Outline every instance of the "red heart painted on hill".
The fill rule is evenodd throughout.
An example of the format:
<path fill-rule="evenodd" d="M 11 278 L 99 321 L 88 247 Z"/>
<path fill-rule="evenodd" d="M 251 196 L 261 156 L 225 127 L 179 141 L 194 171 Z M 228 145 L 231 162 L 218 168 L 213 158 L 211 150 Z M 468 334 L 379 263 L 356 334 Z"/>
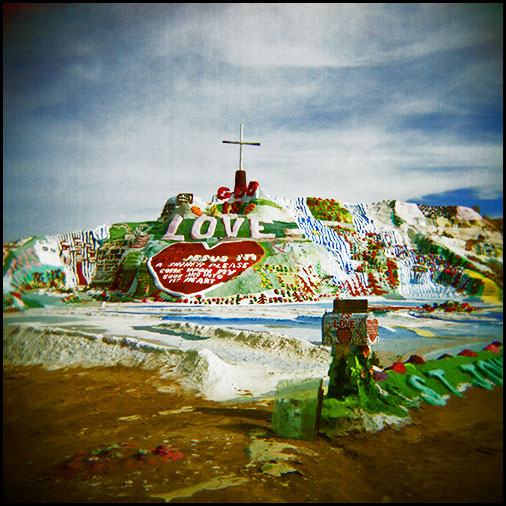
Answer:
<path fill-rule="evenodd" d="M 211 248 L 205 243 L 196 242 L 192 243 L 182 242 L 171 244 L 149 259 L 147 265 L 158 286 L 165 291 L 179 295 L 193 295 L 200 294 L 234 278 L 264 258 L 265 252 L 261 245 L 254 241 L 230 241 L 221 243 Z"/>

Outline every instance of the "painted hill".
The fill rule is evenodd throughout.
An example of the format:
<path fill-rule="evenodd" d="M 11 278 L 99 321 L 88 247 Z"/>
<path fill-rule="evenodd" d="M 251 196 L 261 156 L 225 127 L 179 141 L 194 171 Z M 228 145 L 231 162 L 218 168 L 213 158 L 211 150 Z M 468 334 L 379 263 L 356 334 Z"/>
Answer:
<path fill-rule="evenodd" d="M 158 220 L 133 223 L 119 223 L 90 230 L 51 236 L 31 237 L 3 245 L 4 309 L 76 302 L 92 298 L 100 300 L 148 300 L 210 304 L 253 304 L 312 301 L 328 297 L 336 298 L 381 295 L 387 298 L 444 298 L 475 297 L 490 301 L 502 301 L 502 221 L 492 220 L 469 208 L 456 206 L 432 207 L 396 201 L 361 204 L 311 197 L 281 198 L 264 193 L 255 182 L 234 189 L 220 188 L 209 204 L 190 194 L 182 194 L 168 199 Z"/>

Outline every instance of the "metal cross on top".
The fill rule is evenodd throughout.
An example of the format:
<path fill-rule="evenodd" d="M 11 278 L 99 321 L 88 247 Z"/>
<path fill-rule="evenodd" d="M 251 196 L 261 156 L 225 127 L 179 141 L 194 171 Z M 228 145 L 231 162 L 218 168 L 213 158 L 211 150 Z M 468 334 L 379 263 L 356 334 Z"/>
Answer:
<path fill-rule="evenodd" d="M 239 166 L 239 170 L 243 170 L 242 167 L 242 146 L 245 145 L 249 145 L 260 146 L 260 143 L 244 142 L 243 141 L 243 124 L 241 124 L 240 127 L 240 141 L 225 141 L 227 140 L 222 141 L 223 143 L 238 144 L 240 145 L 240 155 Z"/>

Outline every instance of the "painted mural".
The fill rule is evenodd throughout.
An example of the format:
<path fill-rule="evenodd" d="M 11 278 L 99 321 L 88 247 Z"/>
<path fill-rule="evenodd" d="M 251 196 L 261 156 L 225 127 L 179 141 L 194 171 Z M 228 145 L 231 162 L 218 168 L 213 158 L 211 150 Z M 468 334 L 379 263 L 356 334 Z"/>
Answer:
<path fill-rule="evenodd" d="M 19 309 L 43 305 L 29 296 L 33 291 L 54 293 L 64 295 L 54 299 L 64 303 L 82 301 L 79 297 L 65 295 L 77 289 L 86 289 L 91 283 L 96 270 L 96 263 L 97 253 L 102 243 L 108 236 L 108 227 L 104 226 L 93 230 L 72 232 L 55 236 L 38 236 L 20 240 L 10 244 L 4 244 L 3 255 L 4 308 L 14 307 Z"/>
<path fill-rule="evenodd" d="M 235 242 L 222 242 L 210 248 L 206 243 L 189 243 L 181 242 L 170 245 L 149 259 L 147 265 L 159 287 L 167 292 L 178 295 L 194 295 L 201 294 L 234 278 L 257 263 L 264 257 L 265 253 L 261 245 L 253 241 L 239 241 Z"/>
<path fill-rule="evenodd" d="M 3 245 L 4 286 L 4 309 L 19 309 L 36 304 L 33 294 L 44 292 L 61 302 L 91 298 L 102 300 L 146 300 L 206 304 L 258 304 L 315 301 L 328 297 L 340 298 L 376 295 L 397 298 L 451 298 L 468 296 L 502 302 L 502 227 L 473 209 L 451 206 L 438 208 L 392 201 L 371 204 L 351 203 L 313 197 L 281 198 L 264 193 L 254 181 L 233 190 L 222 186 L 209 204 L 188 192 L 167 200 L 158 220 L 133 223 L 120 223 L 91 230 L 44 237 L 33 237 Z"/>
<path fill-rule="evenodd" d="M 375 341 L 378 336 L 378 322 L 376 318 L 368 318 L 367 314 L 337 313 L 325 313 L 322 319 L 322 344 L 331 346 L 338 345 L 352 345 L 369 346 Z"/>

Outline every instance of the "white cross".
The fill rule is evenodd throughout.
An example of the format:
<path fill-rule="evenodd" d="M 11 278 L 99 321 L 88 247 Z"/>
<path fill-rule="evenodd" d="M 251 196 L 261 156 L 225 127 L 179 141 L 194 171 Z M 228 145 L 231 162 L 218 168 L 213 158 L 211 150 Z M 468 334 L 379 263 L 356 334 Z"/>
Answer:
<path fill-rule="evenodd" d="M 239 166 L 239 170 L 243 170 L 242 167 L 242 146 L 245 145 L 249 145 L 260 146 L 260 143 L 243 142 L 243 124 L 241 124 L 240 127 L 240 141 L 227 141 L 225 140 L 221 142 L 225 143 L 238 144 L 240 145 L 240 155 Z"/>

